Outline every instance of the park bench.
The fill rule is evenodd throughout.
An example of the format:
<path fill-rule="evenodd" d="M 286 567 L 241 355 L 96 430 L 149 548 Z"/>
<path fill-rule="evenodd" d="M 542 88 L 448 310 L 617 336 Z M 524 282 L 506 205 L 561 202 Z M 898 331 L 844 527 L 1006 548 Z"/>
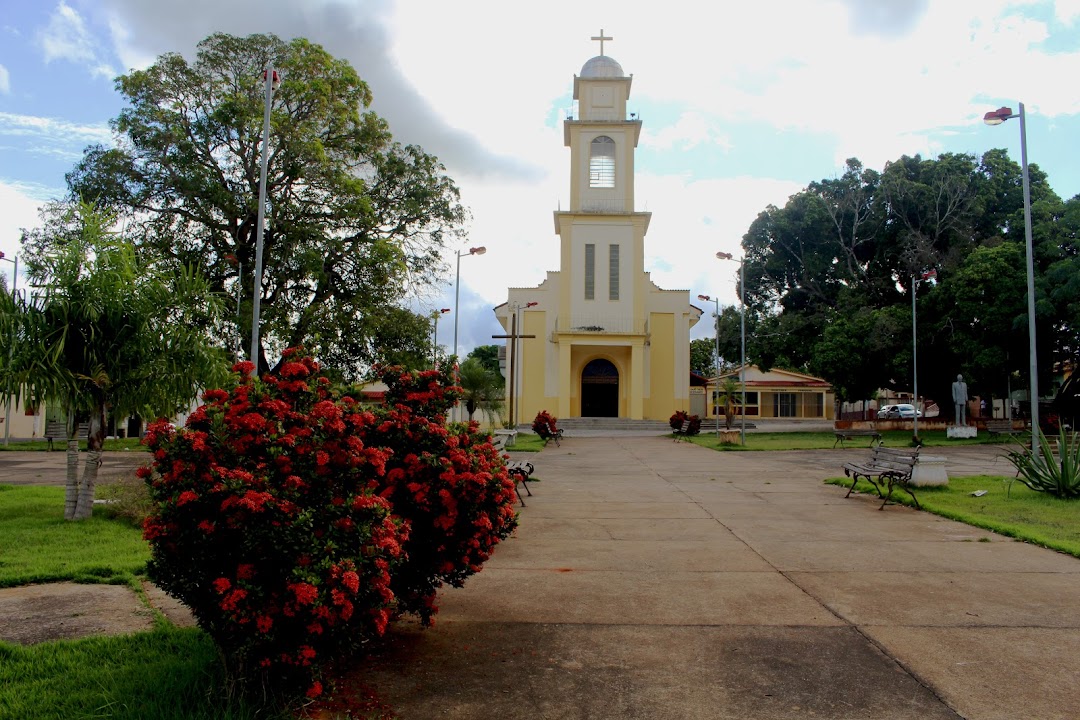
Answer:
<path fill-rule="evenodd" d="M 872 429 L 836 429 L 834 432 L 836 439 L 833 447 L 835 448 L 837 443 L 844 447 L 844 440 L 849 440 L 861 437 L 871 437 L 870 446 L 872 447 L 876 441 L 880 445 L 882 441 L 882 437 L 879 431 Z"/>
<path fill-rule="evenodd" d="M 873 448 L 871 457 L 861 462 L 844 464 L 843 468 L 846 476 L 852 478 L 852 484 L 845 498 L 850 496 L 859 478 L 865 478 L 875 489 L 883 500 L 880 510 L 887 504 L 896 486 L 900 487 L 911 496 L 917 508 L 921 507 L 911 488 L 910 481 L 914 467 L 918 460 L 919 448 L 897 449 L 883 447 L 879 444 Z M 887 493 L 882 492 L 887 489 Z"/>
<path fill-rule="evenodd" d="M 685 439 L 689 436 L 689 432 L 691 423 L 690 420 L 684 420 L 679 428 L 673 430 L 674 442 L 677 442 L 681 439 Z"/>
<path fill-rule="evenodd" d="M 533 463 L 526 461 L 512 461 L 505 453 L 507 442 L 507 434 L 493 435 L 491 440 L 492 444 L 503 456 L 509 477 L 513 480 L 516 493 L 523 508 L 526 504 L 520 492 L 520 487 L 524 487 L 528 496 L 532 495 L 527 483 L 529 482 L 534 471 Z"/>
<path fill-rule="evenodd" d="M 54 450 L 54 440 L 60 440 L 66 442 L 67 438 L 67 429 L 66 422 L 60 421 L 47 421 L 44 438 L 48 443 L 48 451 Z M 77 440 L 88 440 L 89 423 L 81 423 L 78 427 L 76 434 Z"/>
<path fill-rule="evenodd" d="M 986 421 L 986 429 L 988 433 L 992 435 L 1000 434 L 1015 435 L 1025 431 L 1022 429 L 1014 429 L 1012 420 L 1006 419 L 993 419 Z"/>
<path fill-rule="evenodd" d="M 549 441 L 554 440 L 557 446 L 561 446 L 561 440 L 563 436 L 563 429 L 556 429 L 553 431 L 549 429 L 544 429 L 537 433 L 544 441 L 544 446 L 546 447 Z"/>

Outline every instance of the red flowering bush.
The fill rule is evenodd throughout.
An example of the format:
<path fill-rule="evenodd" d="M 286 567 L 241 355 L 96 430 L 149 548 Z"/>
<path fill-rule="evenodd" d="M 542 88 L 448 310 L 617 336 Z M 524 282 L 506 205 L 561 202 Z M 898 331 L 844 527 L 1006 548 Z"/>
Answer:
<path fill-rule="evenodd" d="M 371 411 L 330 383 L 314 361 L 290 350 L 279 370 L 254 381 L 248 377 L 250 363 L 238 363 L 235 387 L 205 392 L 204 405 L 191 414 L 183 430 L 160 421 L 150 425 L 145 442 L 154 454 L 153 466 L 140 470 L 156 506 L 143 527 L 151 547 L 150 578 L 191 608 L 201 627 L 219 644 L 233 678 L 307 682 L 310 696 L 321 692 L 317 664 L 383 633 L 389 620 L 399 612 L 414 612 L 430 623 L 437 588 L 444 582 L 459 586 L 515 527 L 514 492 L 501 458 L 474 424 L 449 432 L 443 415 L 457 397 L 447 377 L 436 372 L 411 374 L 395 369 L 386 373 L 388 408 Z"/>
<path fill-rule="evenodd" d="M 678 409 L 669 419 L 669 425 L 674 431 L 679 432 L 682 428 L 684 422 L 689 422 L 686 433 L 688 435 L 695 435 L 700 432 L 701 420 L 699 416 L 695 415 L 691 415 L 686 412 Z"/>
<path fill-rule="evenodd" d="M 541 438 L 546 439 L 557 435 L 556 419 L 545 410 L 540 410 L 536 416 L 532 424 L 532 431 Z"/>
<path fill-rule="evenodd" d="M 506 538 L 516 527 L 514 482 L 508 477 L 504 461 L 486 433 L 481 433 L 476 422 L 446 426 L 446 413 L 461 396 L 448 371 L 407 372 L 395 366 L 384 371 L 381 378 L 387 387 L 386 408 L 379 423 L 363 431 L 369 445 L 377 441 L 394 451 L 386 463 L 386 473 L 377 480 L 377 494 L 390 501 L 394 514 L 406 521 L 410 534 L 404 545 L 405 559 L 392 576 L 391 584 L 401 611 L 417 614 L 426 625 L 431 623 L 437 589 L 445 583 L 459 588 L 467 577 L 479 571 L 498 542 Z"/>
<path fill-rule="evenodd" d="M 211 390 L 180 432 L 161 420 L 149 426 L 145 441 L 154 455 L 154 467 L 141 469 L 156 507 L 144 524 L 144 536 L 151 544 L 150 578 L 191 608 L 200 625 L 222 648 L 231 676 L 241 679 L 261 670 L 265 678 L 310 682 L 319 659 L 345 650 L 383 631 L 395 607 L 390 575 L 402 559 L 407 530 L 403 522 L 391 516 L 391 504 L 371 491 L 374 480 L 383 474 L 390 451 L 363 443 L 360 432 L 376 422 L 375 415 L 332 390 L 312 359 L 289 357 L 278 373 L 253 382 L 248 376 L 250 362 L 237 365 L 237 384 L 229 390 Z"/>

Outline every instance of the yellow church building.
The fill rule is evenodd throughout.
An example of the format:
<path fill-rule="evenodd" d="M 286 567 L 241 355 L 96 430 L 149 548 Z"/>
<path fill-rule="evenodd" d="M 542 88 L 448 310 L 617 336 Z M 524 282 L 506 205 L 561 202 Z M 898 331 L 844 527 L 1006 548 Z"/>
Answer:
<path fill-rule="evenodd" d="M 703 312 L 691 305 L 689 290 L 664 290 L 653 283 L 644 268 L 644 242 L 652 213 L 635 211 L 635 153 L 643 122 L 627 109 L 632 79 L 613 58 L 603 54 L 603 32 L 599 54 L 586 62 L 572 84 L 576 110 L 564 122 L 564 145 L 570 148 L 570 208 L 554 212 L 554 229 L 560 243 L 560 267 L 535 288 L 509 288 L 507 302 L 494 308 L 505 333 L 526 336 L 516 342 L 514 377 L 506 382 L 509 401 L 512 389 L 516 417 L 526 424 L 542 409 L 560 418 L 591 417 L 667 420 L 675 410 L 690 410 L 690 331 Z"/>

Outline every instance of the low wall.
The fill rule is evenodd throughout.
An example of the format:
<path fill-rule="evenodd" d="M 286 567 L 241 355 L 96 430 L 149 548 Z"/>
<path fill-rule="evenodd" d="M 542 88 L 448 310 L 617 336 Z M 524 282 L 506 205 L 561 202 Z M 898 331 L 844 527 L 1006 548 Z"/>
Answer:
<path fill-rule="evenodd" d="M 877 420 L 871 421 L 839 420 L 834 422 L 834 428 L 839 429 L 875 429 L 879 431 L 892 430 L 913 430 L 913 420 Z M 946 419 L 936 418 L 923 419 L 919 418 L 918 424 L 920 431 L 927 430 L 945 431 L 953 423 Z M 986 431 L 986 423 L 991 419 L 987 418 L 970 419 L 968 424 L 982 431 Z M 1013 429 L 1022 430 L 1026 427 L 1022 421 L 1016 419 L 1013 423 Z"/>

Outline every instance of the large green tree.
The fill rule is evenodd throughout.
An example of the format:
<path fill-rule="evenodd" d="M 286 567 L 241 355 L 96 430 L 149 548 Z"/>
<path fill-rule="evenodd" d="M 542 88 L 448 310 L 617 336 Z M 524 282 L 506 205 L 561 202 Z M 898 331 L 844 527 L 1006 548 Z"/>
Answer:
<path fill-rule="evenodd" d="M 228 368 L 224 351 L 213 344 L 210 337 L 219 330 L 216 315 L 218 304 L 205 281 L 190 269 L 174 272 L 141 260 L 131 244 L 113 232 L 115 217 L 85 204 L 49 204 L 42 212 L 43 225 L 24 237 L 24 254 L 30 284 L 34 289 L 28 299 L 0 296 L 0 369 L 6 390 L 30 406 L 58 405 L 67 420 L 67 475 L 64 516 L 69 520 L 90 517 L 108 413 L 119 419 L 136 413 L 145 417 L 171 416 L 190 405 L 201 387 L 224 380 Z M 78 424 L 88 422 L 88 453 L 79 478 Z"/>
<path fill-rule="evenodd" d="M 914 382 L 912 322 L 916 318 L 920 395 L 945 399 L 957 372 L 964 373 L 975 394 L 1003 396 L 1014 375 L 1027 376 L 1025 242 L 1020 167 L 1001 150 L 990 150 L 981 157 L 950 154 L 931 159 L 904 156 L 877 173 L 850 159 L 842 177 L 812 183 L 781 207 L 768 206 L 745 234 L 749 358 L 763 367 L 778 365 L 814 372 L 830 380 L 844 400 L 864 399 L 877 387 L 911 389 Z M 1035 249 L 1036 296 L 1041 386 L 1047 389 L 1049 372 L 1060 360 L 1075 359 L 1077 349 L 1078 247 L 1080 200 L 1063 203 L 1050 189 L 1045 174 L 1033 165 L 1030 170 Z M 730 343 L 733 332 L 721 322 L 722 346 Z"/>
<path fill-rule="evenodd" d="M 119 210 L 138 245 L 176 264 L 197 267 L 216 290 L 235 295 L 238 282 L 242 287 L 237 333 L 250 338 L 264 106 L 264 67 L 273 66 L 281 78 L 272 98 L 261 302 L 260 368 L 268 368 L 267 356 L 301 344 L 355 378 L 374 362 L 400 359 L 383 357 L 379 334 L 420 333 L 405 345 L 415 346 L 423 336 L 420 322 L 401 323 L 402 298 L 412 287 L 435 280 L 443 269 L 438 252 L 468 219 L 456 187 L 436 158 L 415 147 L 394 142 L 386 122 L 368 109 L 373 96 L 349 63 L 333 57 L 321 47 L 301 38 L 286 42 L 273 35 L 232 36 L 217 33 L 200 42 L 193 62 L 176 53 L 163 54 L 151 67 L 119 77 L 116 87 L 128 104 L 113 122 L 116 147 L 91 147 L 67 178 L 72 193 Z"/>

